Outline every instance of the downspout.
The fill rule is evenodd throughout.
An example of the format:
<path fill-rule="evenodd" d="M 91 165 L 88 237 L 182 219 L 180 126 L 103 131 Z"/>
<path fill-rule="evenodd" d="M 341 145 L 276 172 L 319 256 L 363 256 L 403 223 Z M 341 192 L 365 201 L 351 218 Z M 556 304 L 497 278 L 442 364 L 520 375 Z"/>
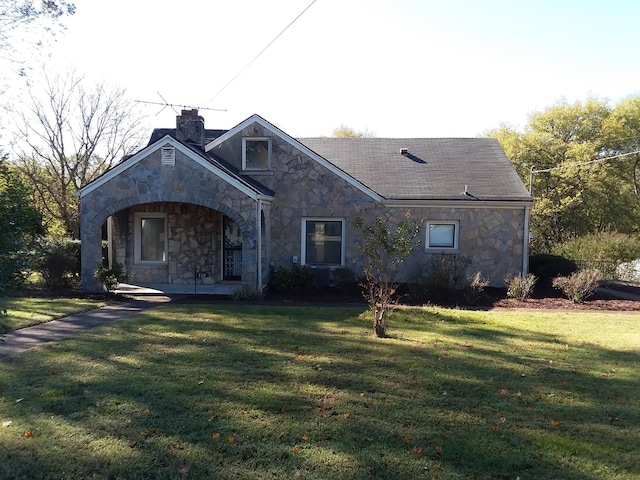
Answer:
<path fill-rule="evenodd" d="M 261 219 L 261 215 L 262 199 L 259 197 L 257 201 L 257 214 L 256 219 L 257 241 L 257 283 L 256 283 L 258 291 L 261 292 L 262 290 L 262 238 Z"/>
<path fill-rule="evenodd" d="M 529 241 L 530 231 L 529 227 L 530 215 L 530 210 L 531 206 L 525 206 L 524 225 L 523 251 L 522 268 L 522 274 L 524 278 L 528 275 L 529 265 Z"/>

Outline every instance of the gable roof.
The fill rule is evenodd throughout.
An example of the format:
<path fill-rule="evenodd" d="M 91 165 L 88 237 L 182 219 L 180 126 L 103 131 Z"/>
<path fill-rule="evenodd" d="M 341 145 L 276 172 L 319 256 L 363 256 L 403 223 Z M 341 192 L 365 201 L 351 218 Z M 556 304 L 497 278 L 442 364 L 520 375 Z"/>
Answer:
<path fill-rule="evenodd" d="M 387 200 L 448 200 L 515 201 L 532 202 L 530 195 L 496 139 L 492 138 L 404 138 L 298 138 L 300 142 Z M 401 154 L 401 149 L 407 149 L 407 154 Z"/>
<path fill-rule="evenodd" d="M 246 128 L 255 123 L 260 125 L 265 129 L 322 165 L 373 199 L 379 202 L 383 202 L 383 197 L 358 179 L 342 169 L 336 164 L 312 150 L 298 140 L 290 136 L 257 114 L 254 114 L 215 139 L 211 142 L 205 145 L 205 151 L 209 152 L 217 146 L 240 133 Z"/>
<path fill-rule="evenodd" d="M 126 158 L 118 164 L 79 190 L 77 195 L 82 197 L 114 178 L 143 159 L 165 146 L 169 145 L 180 151 L 196 163 L 244 193 L 251 198 L 255 199 L 262 198 L 267 200 L 272 199 L 274 192 L 253 179 L 241 175 L 221 159 L 197 150 L 177 140 L 169 135 L 165 135 L 135 154 Z"/>

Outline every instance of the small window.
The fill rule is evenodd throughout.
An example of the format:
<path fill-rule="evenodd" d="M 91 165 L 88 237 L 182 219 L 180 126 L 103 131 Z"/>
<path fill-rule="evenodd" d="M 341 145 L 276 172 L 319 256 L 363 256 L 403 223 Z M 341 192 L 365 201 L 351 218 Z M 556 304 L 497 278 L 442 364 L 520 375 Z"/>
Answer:
<path fill-rule="evenodd" d="M 135 263 L 167 263 L 167 225 L 165 213 L 156 213 L 136 212 L 134 233 L 135 241 Z"/>
<path fill-rule="evenodd" d="M 162 148 L 161 155 L 162 160 L 161 161 L 162 166 L 175 166 L 175 149 L 170 146 L 166 146 Z"/>
<path fill-rule="evenodd" d="M 427 236 L 425 245 L 427 249 L 448 250 L 457 250 L 459 241 L 459 221 L 429 221 L 426 223 L 427 229 Z"/>
<path fill-rule="evenodd" d="M 271 152 L 271 142 L 269 138 L 243 138 L 243 155 L 242 162 L 243 170 L 269 170 L 271 166 L 270 164 Z"/>
<path fill-rule="evenodd" d="M 302 228 L 302 265 L 318 265 L 339 266 L 344 265 L 344 257 L 345 235 L 344 220 L 324 219 L 303 219 Z"/>

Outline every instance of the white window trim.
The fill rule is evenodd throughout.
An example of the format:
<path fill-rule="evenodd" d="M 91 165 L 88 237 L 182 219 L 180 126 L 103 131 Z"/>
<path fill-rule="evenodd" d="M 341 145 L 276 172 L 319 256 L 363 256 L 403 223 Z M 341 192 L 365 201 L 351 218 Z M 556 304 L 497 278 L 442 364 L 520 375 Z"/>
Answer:
<path fill-rule="evenodd" d="M 425 251 L 430 252 L 459 252 L 460 225 L 460 221 L 442 220 L 430 220 L 425 222 L 426 226 Z M 454 243 L 453 247 L 431 247 L 429 238 L 431 225 L 454 225 Z"/>
<path fill-rule="evenodd" d="M 164 265 L 168 263 L 168 231 L 167 212 L 135 212 L 134 217 L 134 263 L 140 265 Z M 163 218 L 165 221 L 164 243 L 165 247 L 165 261 L 145 261 L 141 260 L 141 222 L 142 218 Z"/>
<path fill-rule="evenodd" d="M 267 171 L 271 170 L 272 148 L 272 142 L 270 137 L 242 137 L 242 170 L 255 171 Z M 266 141 L 268 144 L 268 165 L 266 169 L 258 168 L 248 168 L 246 164 L 246 141 Z"/>
<path fill-rule="evenodd" d="M 306 258 L 306 233 L 307 221 L 313 221 L 342 222 L 341 252 L 341 256 L 340 265 L 327 265 L 330 267 L 343 267 L 345 264 L 346 232 L 346 220 L 343 218 L 321 217 L 303 217 L 301 223 L 301 265 L 307 265 Z M 308 264 L 312 266 L 317 264 Z"/>

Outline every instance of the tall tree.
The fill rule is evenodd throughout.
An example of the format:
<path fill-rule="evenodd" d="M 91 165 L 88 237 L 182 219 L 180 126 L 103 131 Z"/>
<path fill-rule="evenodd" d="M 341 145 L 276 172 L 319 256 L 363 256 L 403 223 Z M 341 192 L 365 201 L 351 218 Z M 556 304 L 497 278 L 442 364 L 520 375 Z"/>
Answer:
<path fill-rule="evenodd" d="M 76 196 L 78 190 L 96 178 L 141 144 L 141 126 L 133 103 L 125 97 L 125 89 L 117 88 L 110 89 L 103 83 L 87 84 L 83 77 L 71 72 L 52 78 L 44 74 L 41 88 L 37 88 L 30 82 L 22 112 L 16 112 L 14 149 L 17 155 L 16 166 L 33 186 L 37 203 L 42 208 L 49 225 L 57 222 L 63 229 L 64 234 L 77 238 L 79 227 L 79 202 Z"/>
<path fill-rule="evenodd" d="M 62 22 L 63 17 L 75 14 L 75 5 L 65 0 L 0 0 L 0 58 L 9 62 L 19 71 L 23 71 L 22 59 L 15 54 L 19 46 L 31 54 L 45 43 L 48 38 L 52 38 L 63 27 Z"/>
<path fill-rule="evenodd" d="M 32 204 L 28 187 L 23 183 L 19 174 L 7 163 L 4 155 L 0 154 L 0 223 L 2 230 L 0 237 L 0 294 L 6 289 L 17 284 L 21 279 L 21 275 L 27 265 L 28 257 L 25 253 L 33 243 L 40 230 L 40 213 Z"/>
<path fill-rule="evenodd" d="M 562 101 L 540 112 L 533 113 L 523 131 L 518 131 L 504 124 L 488 134 L 497 138 L 523 180 L 529 182 L 531 169 L 542 170 L 531 177 L 533 181 L 532 190 L 535 202 L 532 212 L 531 224 L 534 241 L 532 247 L 532 252 L 548 252 L 556 244 L 591 233 L 607 231 L 633 232 L 638 230 L 639 203 L 634 201 L 632 172 L 629 166 L 633 160 L 623 158 L 610 161 L 593 162 L 628 150 L 633 147 L 622 139 L 632 133 L 623 129 L 621 125 L 628 125 L 622 120 L 615 121 L 615 117 L 624 117 L 623 110 L 613 109 L 603 100 L 589 99 L 584 102 L 569 103 Z"/>

